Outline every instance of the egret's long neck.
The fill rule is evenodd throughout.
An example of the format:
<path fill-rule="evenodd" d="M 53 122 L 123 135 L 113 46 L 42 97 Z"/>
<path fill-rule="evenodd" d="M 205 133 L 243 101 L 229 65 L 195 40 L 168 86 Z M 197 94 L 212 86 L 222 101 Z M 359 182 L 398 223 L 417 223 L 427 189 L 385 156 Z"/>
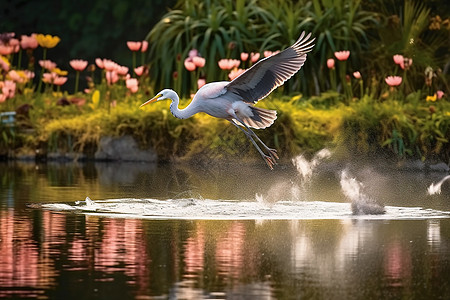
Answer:
<path fill-rule="evenodd" d="M 172 101 L 170 105 L 170 110 L 173 115 L 177 118 L 181 119 L 185 119 L 190 117 L 196 113 L 198 112 L 192 104 L 192 102 L 186 107 L 183 109 L 179 109 L 178 107 L 179 103 L 179 99 L 178 95 L 174 92 L 171 98 Z"/>

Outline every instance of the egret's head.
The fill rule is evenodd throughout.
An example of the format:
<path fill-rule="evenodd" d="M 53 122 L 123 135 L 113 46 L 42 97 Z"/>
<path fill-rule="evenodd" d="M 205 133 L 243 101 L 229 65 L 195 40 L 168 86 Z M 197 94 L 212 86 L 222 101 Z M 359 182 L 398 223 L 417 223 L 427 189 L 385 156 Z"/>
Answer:
<path fill-rule="evenodd" d="M 172 90 L 168 89 L 165 89 L 161 91 L 155 96 L 151 99 L 140 105 L 140 107 L 142 107 L 148 104 L 158 101 L 168 99 L 173 99 L 173 96 L 172 96 L 174 92 Z"/>

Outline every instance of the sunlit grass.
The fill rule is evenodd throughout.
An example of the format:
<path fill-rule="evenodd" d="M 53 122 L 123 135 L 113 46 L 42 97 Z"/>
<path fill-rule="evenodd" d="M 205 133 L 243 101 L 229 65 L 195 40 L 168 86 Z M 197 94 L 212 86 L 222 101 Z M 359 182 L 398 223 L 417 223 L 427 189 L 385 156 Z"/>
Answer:
<path fill-rule="evenodd" d="M 447 114 L 450 109 L 448 102 L 438 102 L 431 108 L 425 104 L 404 103 L 393 100 L 379 101 L 366 97 L 360 100 L 356 100 L 348 105 L 338 104 L 318 108 L 311 104 L 318 99 L 302 99 L 298 97 L 271 97 L 257 104 L 278 111 L 278 118 L 272 126 L 257 133 L 268 145 L 278 149 L 282 157 L 287 158 L 300 153 L 313 153 L 325 147 L 344 147 L 350 152 L 355 152 L 369 154 L 386 152 L 396 156 L 425 158 L 435 156 L 448 157 L 448 133 L 450 129 L 450 118 Z M 212 158 L 224 158 L 234 156 L 253 157 L 255 153 L 243 134 L 226 121 L 213 118 L 205 114 L 199 114 L 187 120 L 180 120 L 173 117 L 168 108 L 168 102 L 159 102 L 139 110 L 139 101 L 119 104 L 108 113 L 103 109 L 70 117 L 54 118 L 38 128 L 37 140 L 48 143 L 50 149 L 63 149 L 70 151 L 86 152 L 97 147 L 101 136 L 119 137 L 128 134 L 133 136 L 141 147 L 154 149 L 162 159 L 191 158 L 205 153 Z"/>

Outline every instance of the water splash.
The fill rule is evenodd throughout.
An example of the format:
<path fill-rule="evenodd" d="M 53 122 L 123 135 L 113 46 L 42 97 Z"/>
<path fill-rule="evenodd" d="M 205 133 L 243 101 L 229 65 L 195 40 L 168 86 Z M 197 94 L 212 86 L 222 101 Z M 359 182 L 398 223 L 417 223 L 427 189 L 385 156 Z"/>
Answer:
<path fill-rule="evenodd" d="M 300 200 L 300 194 L 298 186 L 291 181 L 285 182 L 286 181 L 281 181 L 272 185 L 266 193 L 262 194 L 257 193 L 255 196 L 255 200 L 259 203 L 266 205 L 267 207 L 271 207 L 275 203 L 281 201 L 285 201 Z"/>
<path fill-rule="evenodd" d="M 262 194 L 257 193 L 255 196 L 255 200 L 270 207 L 273 203 L 284 200 L 289 201 L 297 201 L 306 200 L 305 194 L 306 196 L 307 191 L 304 185 L 310 182 L 314 170 L 321 161 L 331 156 L 331 152 L 327 149 L 322 149 L 314 155 L 311 161 L 307 160 L 302 154 L 291 160 L 299 175 L 300 175 L 300 179 L 299 183 L 296 179 L 286 182 L 287 181 L 278 182 L 271 186 L 266 193 Z"/>
<path fill-rule="evenodd" d="M 309 161 L 302 155 L 300 155 L 292 159 L 292 163 L 296 168 L 298 172 L 302 177 L 303 180 L 308 180 L 312 177 L 313 171 L 320 162 L 325 159 L 331 157 L 331 151 L 327 149 L 322 149 L 314 155 L 313 160 Z"/>
<path fill-rule="evenodd" d="M 374 214 L 384 214 L 385 210 L 383 206 L 379 204 L 372 198 L 367 195 L 363 192 L 364 186 L 362 183 L 353 178 L 349 175 L 347 170 L 342 170 L 340 176 L 340 183 L 342 191 L 346 197 L 351 201 L 353 214 L 357 215 Z"/>
<path fill-rule="evenodd" d="M 87 206 L 91 206 L 95 205 L 95 202 L 94 201 L 89 198 L 91 197 L 86 197 L 84 201 L 76 201 L 75 204 L 77 205 L 81 205 L 83 204 Z"/>
<path fill-rule="evenodd" d="M 38 208 L 56 211 L 77 213 L 107 217 L 151 219 L 218 220 L 300 220 L 323 219 L 361 219 L 380 220 L 403 219 L 425 219 L 450 218 L 450 212 L 414 207 L 403 207 L 385 206 L 385 214 L 362 214 L 356 215 L 351 213 L 350 203 L 325 202 L 321 201 L 279 201 L 268 207 L 264 204 L 256 201 L 217 200 L 205 199 L 200 201 L 196 199 L 171 199 L 167 200 L 126 198 L 121 199 L 93 200 L 89 205 L 84 201 L 79 201 L 79 204 L 57 203 L 41 204 Z"/>
<path fill-rule="evenodd" d="M 435 185 L 433 182 L 428 188 L 427 191 L 429 195 L 440 194 L 441 192 L 441 187 L 444 182 L 449 179 L 450 179 L 450 175 L 448 175 L 445 177 Z"/>

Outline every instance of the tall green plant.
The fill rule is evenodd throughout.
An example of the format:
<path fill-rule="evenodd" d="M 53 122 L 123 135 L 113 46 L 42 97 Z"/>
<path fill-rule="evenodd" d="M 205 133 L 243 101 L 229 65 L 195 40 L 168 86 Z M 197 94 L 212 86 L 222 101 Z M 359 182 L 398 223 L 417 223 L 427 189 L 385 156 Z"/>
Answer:
<path fill-rule="evenodd" d="M 368 32 L 379 24 L 380 15 L 375 12 L 367 11 L 362 8 L 360 0 L 314 0 L 306 2 L 306 18 L 302 22 L 303 28 L 312 32 L 316 39 L 316 45 L 312 57 L 312 61 L 304 70 L 313 76 L 318 78 L 317 82 L 320 86 L 316 87 L 316 91 L 327 89 L 326 80 L 321 74 L 326 65 L 326 60 L 332 56 L 335 51 L 348 50 L 352 53 L 357 54 L 370 47 Z M 359 59 L 360 55 L 351 55 L 350 59 L 354 65 L 360 64 Z"/>
<path fill-rule="evenodd" d="M 261 20 L 267 20 L 271 17 L 267 11 L 259 7 L 254 0 L 246 4 L 244 0 L 239 0 L 231 2 L 226 0 L 217 0 L 199 1 L 187 0 L 178 2 L 176 9 L 166 14 L 150 32 L 147 37 L 151 45 L 150 49 L 151 67 L 156 86 L 160 88 L 173 86 L 177 82 L 181 83 L 177 86 L 181 93 L 186 94 L 189 90 L 189 85 L 187 73 L 182 66 L 182 61 L 187 55 L 188 51 L 195 47 L 207 61 L 205 68 L 207 81 L 218 80 L 219 69 L 216 62 L 221 58 L 236 56 L 239 51 L 255 50 L 256 41 L 261 25 Z M 174 78 L 174 71 L 178 72 Z"/>
<path fill-rule="evenodd" d="M 407 93 L 421 88 L 424 84 L 424 78 L 423 73 L 426 67 L 430 66 L 434 69 L 443 68 L 447 58 L 441 55 L 437 55 L 439 49 L 444 45 L 447 49 L 450 46 L 448 38 L 448 31 L 444 30 L 437 32 L 430 31 L 428 28 L 431 11 L 423 2 L 407 0 L 400 5 L 387 1 L 378 1 L 378 6 L 380 10 L 386 17 L 386 22 L 377 30 L 372 43 L 371 51 L 367 53 L 364 65 L 366 70 L 378 75 L 378 79 L 396 73 L 404 77 L 404 85 L 408 87 Z M 401 54 L 408 58 L 412 58 L 413 62 L 406 74 L 391 62 L 394 54 Z"/>

